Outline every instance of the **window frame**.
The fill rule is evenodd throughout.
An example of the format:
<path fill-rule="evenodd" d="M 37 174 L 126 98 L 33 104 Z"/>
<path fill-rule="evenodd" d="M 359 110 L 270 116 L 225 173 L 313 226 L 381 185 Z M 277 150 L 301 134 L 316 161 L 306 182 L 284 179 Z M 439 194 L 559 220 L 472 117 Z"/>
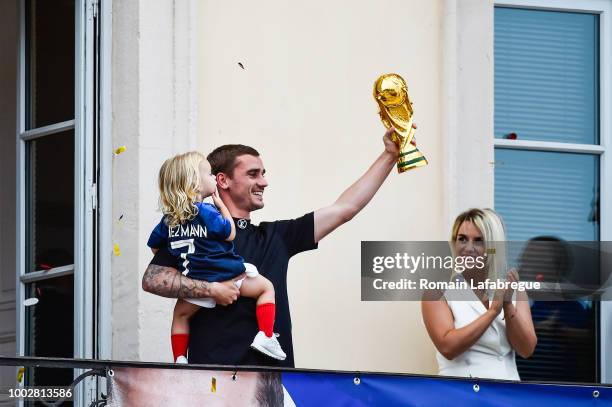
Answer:
<path fill-rule="evenodd" d="M 27 35 L 25 26 L 26 16 L 26 0 L 19 0 L 18 66 L 16 132 L 17 179 L 16 266 L 16 283 L 17 355 L 24 356 L 26 352 L 26 312 L 24 302 L 28 284 L 72 274 L 74 278 L 73 302 L 74 306 L 74 358 L 93 358 L 95 341 L 93 336 L 94 316 L 94 295 L 93 276 L 96 269 L 94 262 L 94 225 L 97 206 L 97 186 L 95 182 L 94 137 L 95 125 L 94 80 L 94 17 L 97 13 L 98 0 L 75 0 L 75 113 L 73 119 L 27 130 L 26 121 L 27 102 L 26 83 L 29 79 L 26 70 Z M 74 263 L 44 271 L 26 272 L 26 243 L 28 210 L 26 189 L 27 171 L 26 145 L 33 140 L 55 135 L 69 129 L 74 131 Z M 88 390 L 77 389 L 74 396 L 75 405 L 86 405 Z M 75 369 L 75 376 L 83 372 L 79 369 Z"/>
<path fill-rule="evenodd" d="M 494 7 L 503 7 L 566 12 L 599 14 L 599 113 L 599 145 L 578 144 L 537 141 L 494 139 L 494 148 L 546 151 L 590 154 L 599 156 L 600 162 L 600 241 L 612 241 L 612 156 L 612 115 L 604 112 L 612 112 L 612 0 L 494 0 Z M 612 383 L 612 342 L 605 339 L 612 337 L 612 289 L 608 289 L 603 297 L 609 301 L 600 301 L 599 329 L 599 347 L 600 377 L 602 383 Z"/>

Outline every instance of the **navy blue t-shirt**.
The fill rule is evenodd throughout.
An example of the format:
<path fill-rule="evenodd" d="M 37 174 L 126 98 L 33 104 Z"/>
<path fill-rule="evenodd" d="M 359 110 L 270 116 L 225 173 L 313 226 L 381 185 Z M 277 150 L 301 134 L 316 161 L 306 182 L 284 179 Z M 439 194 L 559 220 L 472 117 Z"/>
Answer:
<path fill-rule="evenodd" d="M 247 262 L 255 265 L 261 275 L 269 279 L 274 284 L 276 304 L 276 317 L 274 331 L 280 334 L 278 339 L 287 356 L 286 361 L 278 361 L 251 349 L 250 345 L 258 330 L 256 315 L 256 300 L 242 296 L 234 303 L 228 306 L 217 306 L 211 309 L 202 307 L 190 321 L 189 363 L 232 365 L 252 365 L 294 367 L 294 360 L 292 338 L 292 328 L 287 291 L 287 272 L 290 259 L 296 254 L 317 248 L 317 244 L 314 240 L 314 214 L 311 212 L 297 219 L 266 222 L 254 225 L 245 219 L 234 219 L 236 226 L 235 249 Z M 151 263 L 159 266 L 176 267 L 177 259 L 169 255 L 168 250 L 159 250 Z"/>
<path fill-rule="evenodd" d="M 233 243 L 225 240 L 231 234 L 231 223 L 223 217 L 216 207 L 210 204 L 197 202 L 196 205 L 198 209 L 198 213 L 196 217 L 187 223 L 172 227 L 167 227 L 165 215 L 150 235 L 147 245 L 152 248 L 158 248 L 167 247 L 171 255 L 175 257 L 179 257 L 183 260 L 178 266 L 181 271 L 190 278 L 212 282 L 226 281 L 239 275 L 245 271 L 244 260 L 234 252 Z"/>

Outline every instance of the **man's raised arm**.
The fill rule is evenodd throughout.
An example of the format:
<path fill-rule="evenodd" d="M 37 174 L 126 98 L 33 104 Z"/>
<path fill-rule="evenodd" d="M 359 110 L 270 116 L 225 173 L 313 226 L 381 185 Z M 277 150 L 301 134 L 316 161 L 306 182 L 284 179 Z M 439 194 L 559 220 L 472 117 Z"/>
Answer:
<path fill-rule="evenodd" d="M 154 264 L 149 264 L 143 276 L 142 283 L 143 290 L 161 296 L 171 298 L 195 298 L 212 297 L 219 305 L 228 305 L 236 301 L 239 295 L 239 290 L 234 283 L 237 280 L 244 278 L 244 274 L 233 279 L 223 282 L 209 282 L 191 279 L 185 276 L 176 269 L 171 267 L 162 266 Z"/>
<path fill-rule="evenodd" d="M 319 242 L 324 237 L 346 222 L 350 220 L 366 206 L 378 190 L 396 163 L 399 152 L 399 148 L 392 139 L 392 135 L 395 129 L 391 128 L 385 134 L 383 138 L 385 150 L 375 161 L 371 166 L 358 180 L 342 193 L 335 203 L 327 207 L 322 208 L 314 212 L 314 233 L 315 242 Z"/>

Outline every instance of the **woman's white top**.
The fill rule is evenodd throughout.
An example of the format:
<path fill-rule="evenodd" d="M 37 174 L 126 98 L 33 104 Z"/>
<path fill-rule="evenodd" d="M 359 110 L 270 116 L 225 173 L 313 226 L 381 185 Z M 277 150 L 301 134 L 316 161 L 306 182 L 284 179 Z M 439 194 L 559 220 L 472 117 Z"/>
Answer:
<path fill-rule="evenodd" d="M 514 380 L 520 380 L 516 366 L 515 353 L 508 341 L 506 335 L 506 326 L 503 309 L 483 334 L 468 350 L 451 360 L 446 359 L 441 353 L 437 351 L 437 359 L 439 367 L 439 374 L 446 376 L 458 376 Z M 468 292 L 447 291 L 444 295 L 454 317 L 454 324 L 457 329 L 468 325 L 488 310 L 470 288 Z M 460 297 L 464 300 L 453 300 L 453 296 Z M 473 300 L 466 300 L 466 296 L 473 297 Z"/>

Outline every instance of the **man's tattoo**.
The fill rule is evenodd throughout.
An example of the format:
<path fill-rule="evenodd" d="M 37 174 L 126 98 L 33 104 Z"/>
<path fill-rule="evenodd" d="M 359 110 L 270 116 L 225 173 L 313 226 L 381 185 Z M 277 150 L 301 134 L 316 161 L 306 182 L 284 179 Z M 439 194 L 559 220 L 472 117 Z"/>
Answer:
<path fill-rule="evenodd" d="M 209 296 L 209 284 L 205 281 L 197 280 L 193 280 L 186 277 L 181 273 L 177 273 L 179 284 L 177 284 L 178 294 L 178 298 L 198 298 L 204 296 Z"/>
<path fill-rule="evenodd" d="M 150 264 L 147 268 L 143 277 L 143 286 L 145 290 L 157 295 L 172 298 L 200 298 L 210 296 L 210 285 L 207 281 L 193 280 L 186 277 L 177 270 L 173 268 Z"/>

